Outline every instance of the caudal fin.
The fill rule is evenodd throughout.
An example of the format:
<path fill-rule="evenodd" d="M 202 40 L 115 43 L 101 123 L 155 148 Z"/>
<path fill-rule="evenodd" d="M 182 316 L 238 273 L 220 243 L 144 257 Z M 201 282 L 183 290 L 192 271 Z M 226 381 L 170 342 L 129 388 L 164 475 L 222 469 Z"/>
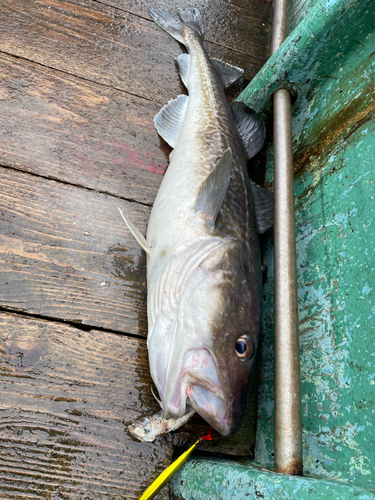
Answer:
<path fill-rule="evenodd" d="M 203 21 L 199 10 L 195 8 L 188 8 L 186 9 L 178 9 L 178 14 L 181 20 L 174 16 L 168 10 L 150 9 L 148 11 L 150 16 L 157 25 L 168 33 L 179 42 L 186 45 L 185 37 L 184 33 L 187 26 L 195 31 L 198 36 L 203 37 L 204 29 Z"/>
<path fill-rule="evenodd" d="M 205 36 L 204 35 L 204 25 L 202 17 L 199 9 L 195 8 L 187 8 L 183 9 L 178 9 L 177 11 L 180 18 L 183 22 L 191 27 L 198 32 L 201 37 Z"/>

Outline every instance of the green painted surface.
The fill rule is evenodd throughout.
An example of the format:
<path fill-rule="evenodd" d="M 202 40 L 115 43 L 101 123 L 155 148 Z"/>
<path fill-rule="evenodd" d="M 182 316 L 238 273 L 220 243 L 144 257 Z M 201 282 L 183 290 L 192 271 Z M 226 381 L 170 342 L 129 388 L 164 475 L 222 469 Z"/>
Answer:
<path fill-rule="evenodd" d="M 288 10 L 287 29 L 288 35 L 294 30 L 303 19 L 304 17 L 308 16 L 310 11 L 315 7 L 319 0 L 288 0 Z"/>
<path fill-rule="evenodd" d="M 318 474 L 324 477 L 350 481 L 365 487 L 374 487 L 375 471 L 374 433 L 375 427 L 374 382 L 375 378 L 374 339 L 375 303 L 374 297 L 375 275 L 375 228 L 374 207 L 375 125 L 372 119 L 360 127 L 346 140 L 337 144 L 328 155 L 322 155 L 319 176 L 315 170 L 298 173 L 295 180 L 296 200 L 297 255 L 301 360 L 304 460 L 305 474 Z M 266 303 L 260 393 L 258 400 L 258 421 L 255 460 L 272 468 L 273 436 L 273 282 L 271 278 L 265 288 Z M 272 279 L 273 251 L 272 240 L 269 236 L 265 251 L 269 275 Z"/>
<path fill-rule="evenodd" d="M 173 478 L 172 499 L 197 500 L 209 500 L 256 499 L 261 498 L 265 500 L 284 499 L 307 500 L 375 500 L 375 494 L 350 485 L 333 483 L 333 481 L 310 478 L 303 478 L 278 474 L 248 466 L 237 464 L 223 460 L 207 460 L 202 458 L 192 460 Z"/>
<path fill-rule="evenodd" d="M 315 71 L 298 67 L 302 56 L 292 64 L 285 60 L 291 74 L 298 78 L 298 87 L 304 87 L 304 93 L 299 95 L 293 110 L 293 142 L 295 171 L 297 260 L 301 359 L 304 460 L 304 474 L 316 474 L 322 477 L 348 481 L 364 487 L 375 488 L 375 451 L 374 447 L 375 417 L 374 385 L 375 381 L 374 333 L 375 321 L 375 214 L 374 207 L 375 185 L 375 149 L 374 94 L 375 40 L 374 19 L 375 2 L 346 2 L 347 12 L 341 14 L 342 21 L 329 40 L 325 36 L 326 50 L 322 53 L 320 40 L 315 47 L 316 38 L 305 38 L 303 51 L 310 52 L 309 66 Z M 270 279 L 264 290 L 265 302 L 263 354 L 258 412 L 258 423 L 255 460 L 264 465 L 273 467 L 273 247 L 271 234 L 266 243 L 265 255 Z M 268 185 L 272 187 L 272 147 L 269 151 Z M 327 14 L 325 19 L 339 18 L 340 7 L 335 6 L 337 16 Z M 290 40 L 286 41 L 283 48 L 290 56 Z M 291 37 L 298 37 L 295 30 Z M 320 1 L 318 11 L 323 9 Z"/>
<path fill-rule="evenodd" d="M 371 0 L 319 0 L 310 10 L 308 16 L 304 17 L 298 28 L 293 31 L 280 48 L 268 61 L 239 98 L 257 111 L 261 110 L 267 112 L 271 107 L 271 101 L 270 96 L 279 88 L 286 87 L 299 94 L 294 107 L 309 116 L 309 105 L 312 98 L 319 90 L 326 80 L 332 80 L 338 82 L 345 75 L 342 67 L 351 55 L 356 54 L 358 63 L 368 64 L 373 63 L 373 55 L 370 62 L 366 60 L 372 52 L 363 53 L 364 45 L 369 50 L 373 47 L 374 31 L 375 3 Z M 344 95 L 340 102 L 340 107 L 345 107 L 348 101 Z M 353 80 L 351 86 L 355 90 L 360 82 Z M 306 122 L 301 121 L 298 125 L 301 129 Z M 337 114 L 337 110 L 330 106 L 330 111 Z"/>
<path fill-rule="evenodd" d="M 304 463 L 305 478 L 291 478 L 260 471 L 248 466 L 212 461 L 193 460 L 174 478 L 172 491 L 180 498 L 231 498 L 229 490 L 246 483 L 239 496 L 259 497 L 254 488 L 267 498 L 291 498 L 375 498 L 368 490 L 375 491 L 375 351 L 374 347 L 375 329 L 375 127 L 374 115 L 375 65 L 375 1 L 339 0 L 295 1 L 291 4 L 300 8 L 293 19 L 302 21 L 239 98 L 270 117 L 271 95 L 278 87 L 286 86 L 299 92 L 293 108 L 293 143 L 295 170 L 297 257 L 301 357 Z M 268 271 L 264 294 L 265 299 L 255 463 L 273 469 L 273 254 L 272 233 L 266 239 L 264 254 Z M 268 149 L 267 185 L 272 190 L 272 142 Z"/>

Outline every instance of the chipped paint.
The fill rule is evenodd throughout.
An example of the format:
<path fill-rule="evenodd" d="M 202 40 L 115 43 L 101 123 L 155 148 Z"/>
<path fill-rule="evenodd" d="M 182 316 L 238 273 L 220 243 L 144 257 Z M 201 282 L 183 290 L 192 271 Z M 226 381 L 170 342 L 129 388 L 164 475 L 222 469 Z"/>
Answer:
<path fill-rule="evenodd" d="M 375 302 L 373 291 L 375 286 L 374 227 L 375 163 L 374 84 L 374 38 L 367 36 L 371 26 L 370 2 L 363 2 L 362 17 L 356 17 L 349 29 L 355 28 L 355 36 L 345 36 L 344 27 L 335 34 L 336 40 L 325 48 L 324 61 L 316 47 L 310 65 L 314 70 L 290 70 L 290 74 L 305 73 L 302 86 L 304 92 L 293 109 L 293 144 L 295 156 L 296 230 L 302 390 L 304 465 L 305 474 L 349 482 L 368 488 L 375 488 L 375 462 L 373 421 L 375 408 L 372 374 L 375 370 L 373 337 Z M 264 341 L 262 351 L 263 361 L 259 399 L 256 462 L 269 467 L 273 466 L 273 413 L 269 410 L 273 397 L 273 301 L 271 280 L 265 287 Z M 272 277 L 273 244 L 270 235 L 265 246 L 265 258 L 271 266 L 267 275 Z M 272 186 L 272 153 L 270 149 L 267 185 Z M 355 3 L 360 10 L 359 2 L 349 2 L 348 11 Z"/>
<path fill-rule="evenodd" d="M 177 473 L 172 482 L 172 492 L 171 499 L 176 500 L 207 500 L 211 499 L 222 500 L 242 499 L 246 498 L 253 499 L 262 498 L 266 500 L 280 499 L 297 500 L 348 500 L 375 500 L 375 494 L 353 486 L 328 480 L 276 474 L 263 469 L 218 459 L 212 459 L 194 458 Z"/>

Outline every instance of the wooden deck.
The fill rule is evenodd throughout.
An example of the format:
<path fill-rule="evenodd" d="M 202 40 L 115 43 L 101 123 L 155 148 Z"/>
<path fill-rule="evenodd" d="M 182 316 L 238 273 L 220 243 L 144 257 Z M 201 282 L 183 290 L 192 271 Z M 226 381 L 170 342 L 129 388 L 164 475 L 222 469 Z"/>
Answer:
<path fill-rule="evenodd" d="M 185 444 L 204 429 L 201 420 L 176 434 L 157 439 L 154 444 L 138 443 L 127 434 L 126 425 L 135 419 L 158 409 L 151 393 L 146 344 L 146 298 L 145 255 L 130 235 L 116 209 L 123 206 L 141 230 L 145 231 L 152 204 L 166 168 L 170 149 L 154 130 L 153 117 L 163 104 L 183 91 L 174 60 L 181 52 L 181 46 L 151 22 L 146 9 L 152 4 L 144 0 L 0 0 L 0 353 L 0 498 L 80 499 L 135 499 L 170 462 L 174 444 Z M 206 24 L 206 47 L 209 54 L 246 69 L 243 81 L 229 91 L 235 96 L 263 65 L 268 52 L 272 2 L 259 0 L 201 0 L 193 4 L 201 8 Z M 151 6 L 172 9 L 189 5 L 186 1 L 156 0 Z M 218 441 L 218 451 L 227 449 Z"/>

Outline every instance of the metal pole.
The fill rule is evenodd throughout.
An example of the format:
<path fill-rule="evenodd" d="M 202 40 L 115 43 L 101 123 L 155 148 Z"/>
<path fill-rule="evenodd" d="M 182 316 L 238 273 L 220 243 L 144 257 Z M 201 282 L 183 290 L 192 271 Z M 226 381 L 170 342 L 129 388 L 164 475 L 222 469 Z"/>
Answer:
<path fill-rule="evenodd" d="M 297 475 L 303 475 L 302 455 L 302 437 L 299 344 L 296 266 L 295 223 L 294 196 L 294 181 L 291 122 L 291 95 L 286 89 L 276 91 L 273 99 L 274 107 L 274 188 L 275 210 L 274 239 L 275 282 L 275 442 L 274 471 Z M 287 0 L 275 0 L 271 52 L 275 52 L 285 39 L 287 26 Z"/>

